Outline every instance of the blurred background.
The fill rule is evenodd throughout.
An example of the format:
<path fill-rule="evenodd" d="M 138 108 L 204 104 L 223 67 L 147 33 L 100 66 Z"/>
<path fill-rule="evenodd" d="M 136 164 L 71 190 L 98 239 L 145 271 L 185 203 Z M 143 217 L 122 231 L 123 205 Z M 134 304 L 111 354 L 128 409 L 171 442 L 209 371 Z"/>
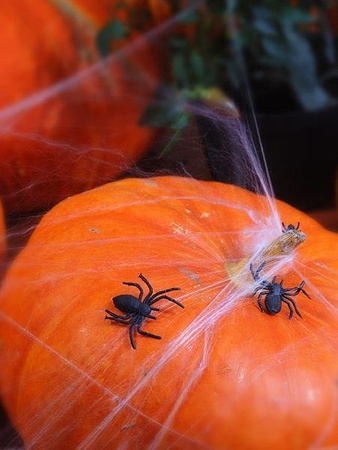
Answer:
<path fill-rule="evenodd" d="M 337 61 L 338 5 L 336 1 L 291 1 L 200 0 L 6 0 L 0 4 L 0 46 L 2 57 L 0 76 L 0 193 L 7 225 L 7 257 L 3 267 L 3 273 L 27 240 L 44 213 L 64 198 L 113 180 L 130 176 L 178 175 L 232 183 L 254 190 L 256 186 L 248 181 L 246 167 L 251 153 L 257 154 L 276 197 L 310 214 L 328 228 L 337 231 L 338 179 L 338 70 Z M 0 438 L 0 448 L 21 446 L 3 411 Z"/>

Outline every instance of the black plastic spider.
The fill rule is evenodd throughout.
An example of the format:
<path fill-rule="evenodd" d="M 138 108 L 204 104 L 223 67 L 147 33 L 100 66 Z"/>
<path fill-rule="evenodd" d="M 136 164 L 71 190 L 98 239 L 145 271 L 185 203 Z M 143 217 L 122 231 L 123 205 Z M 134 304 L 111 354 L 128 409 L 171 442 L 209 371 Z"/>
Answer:
<path fill-rule="evenodd" d="M 114 313 L 109 310 L 104 310 L 110 316 L 105 316 L 105 319 L 111 320 L 126 325 L 130 325 L 129 332 L 130 341 L 133 349 L 136 349 L 134 338 L 134 333 L 135 327 L 139 334 L 156 339 L 161 339 L 161 336 L 155 335 L 142 330 L 141 327 L 145 319 L 145 318 L 156 319 L 156 317 L 150 314 L 153 311 L 161 311 L 157 308 L 151 306 L 163 298 L 174 303 L 182 308 L 185 308 L 182 304 L 165 294 L 169 292 L 180 290 L 180 288 L 176 287 L 163 290 L 153 293 L 153 289 L 149 281 L 140 273 L 139 277 L 146 285 L 149 291 L 143 300 L 143 289 L 138 283 L 128 282 L 123 282 L 122 284 L 130 286 L 135 286 L 139 291 L 139 296 L 138 298 L 132 295 L 124 294 L 114 297 L 112 300 L 116 308 L 125 313 L 125 316 L 121 316 Z"/>
<path fill-rule="evenodd" d="M 296 227 L 292 224 L 287 225 L 289 226 L 285 226 L 284 222 L 282 222 L 282 229 L 283 233 L 284 233 L 291 230 L 298 230 L 300 231 L 302 230 L 299 230 L 300 224 L 300 222 L 298 222 Z"/>
<path fill-rule="evenodd" d="M 250 270 L 254 280 L 259 282 L 259 286 L 255 290 L 251 297 L 254 297 L 259 290 L 262 290 L 257 299 L 258 304 L 262 312 L 265 312 L 261 302 L 262 296 L 265 296 L 265 308 L 269 314 L 274 315 L 281 311 L 282 302 L 286 303 L 290 309 L 289 319 L 291 319 L 293 315 L 293 311 L 292 306 L 299 317 L 302 317 L 294 301 L 291 297 L 295 296 L 302 292 L 309 298 L 311 298 L 303 288 L 305 283 L 304 279 L 298 287 L 288 288 L 283 288 L 283 280 L 279 283 L 276 282 L 276 276 L 269 282 L 261 279 L 259 275 L 266 263 L 264 261 L 254 273 L 252 265 L 250 263 Z"/>

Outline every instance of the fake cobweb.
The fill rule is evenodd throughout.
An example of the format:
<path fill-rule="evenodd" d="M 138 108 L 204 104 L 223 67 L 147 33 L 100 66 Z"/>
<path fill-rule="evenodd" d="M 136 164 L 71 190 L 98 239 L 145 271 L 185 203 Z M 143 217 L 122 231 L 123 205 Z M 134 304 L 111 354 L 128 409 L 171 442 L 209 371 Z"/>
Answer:
<path fill-rule="evenodd" d="M 178 148 L 190 148 L 188 164 L 184 158 L 173 162 L 169 169 L 145 162 L 129 167 L 139 156 L 136 145 L 130 158 L 125 156 L 128 145 L 134 145 L 127 124 L 136 120 L 124 106 L 136 101 L 140 110 L 153 99 L 158 78 L 146 65 L 138 64 L 138 72 L 115 70 L 123 57 L 127 60 L 145 49 L 144 38 L 139 37 L 122 49 L 54 85 L 35 92 L 0 112 L 1 138 L 36 147 L 36 152 L 52 153 L 56 167 L 47 175 L 38 168 L 27 184 L 6 191 L 5 204 L 11 205 L 20 218 L 7 235 L 12 259 L 41 218 L 41 224 L 19 256 L 3 285 L 1 315 L 2 328 L 10 332 L 12 344 L 4 339 L 2 358 L 2 390 L 6 408 L 25 441 L 25 448 L 171 448 L 258 448 L 263 441 L 266 448 L 277 448 L 285 438 L 296 448 L 319 448 L 331 445 L 336 419 L 336 398 L 334 392 L 334 324 L 337 289 L 337 263 L 321 253 L 321 246 L 313 236 L 320 227 L 290 206 L 283 209 L 289 215 L 281 217 L 273 194 L 259 141 L 253 139 L 247 124 L 219 107 L 182 103 L 182 108 L 207 121 L 219 135 L 218 162 L 228 168 L 228 182 L 239 188 L 195 180 L 194 168 L 200 169 L 202 154 L 196 127 L 191 126 L 179 140 Z M 287 286 L 296 286 L 304 279 L 311 299 L 300 294 L 296 301 L 303 318 L 288 319 L 289 311 L 286 304 L 275 318 L 260 312 L 255 299 L 249 297 L 257 286 L 248 269 L 251 260 L 257 266 L 266 250 L 282 234 L 281 221 L 295 224 L 299 221 L 308 239 L 292 252 L 277 257 L 261 276 L 269 280 L 275 275 L 285 278 Z M 104 320 L 105 309 L 113 310 L 111 298 L 122 293 L 136 294 L 133 288 L 121 285 L 123 281 L 142 283 L 138 277 L 142 271 L 157 291 L 175 286 L 182 289 L 172 297 L 184 304 L 184 310 L 164 300 L 158 303 L 160 309 L 154 321 L 146 320 L 142 329 L 163 336 L 159 341 L 136 335 L 136 352 L 131 348 L 127 327 Z M 22 217 L 21 202 L 35 194 L 43 201 L 44 188 L 55 174 L 57 180 L 70 154 L 72 167 L 85 167 L 84 174 L 72 170 L 49 203 L 54 204 L 70 190 L 76 193 L 110 181 L 129 170 L 125 179 L 80 196 L 81 201 L 66 200 L 45 217 L 39 213 Z M 40 126 L 43 112 L 58 109 L 62 97 L 64 120 L 55 124 L 54 134 Z M 155 42 L 175 24 L 175 17 L 149 32 L 150 42 Z M 117 104 L 122 108 L 118 128 L 113 128 L 104 118 Z M 168 138 L 158 135 L 155 148 L 165 147 Z M 101 116 L 85 108 L 94 99 Z M 108 90 L 111 98 L 107 105 L 107 85 L 115 84 L 124 88 Z M 19 366 L 22 374 L 18 380 L 12 368 Z M 15 310 L 7 300 L 9 296 L 18 303 Z M 25 129 L 29 119 L 35 126 Z M 93 134 L 101 137 L 91 144 Z"/>

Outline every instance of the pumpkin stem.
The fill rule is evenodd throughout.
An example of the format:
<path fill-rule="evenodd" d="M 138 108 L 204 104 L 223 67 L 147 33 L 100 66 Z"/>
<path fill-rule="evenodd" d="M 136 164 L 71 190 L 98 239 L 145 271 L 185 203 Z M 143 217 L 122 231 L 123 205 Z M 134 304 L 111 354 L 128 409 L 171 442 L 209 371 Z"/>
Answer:
<path fill-rule="evenodd" d="M 274 239 L 261 253 L 260 257 L 264 259 L 270 259 L 276 257 L 280 257 L 292 253 L 298 245 L 305 241 L 306 235 L 302 231 L 295 229 L 291 229 Z"/>
<path fill-rule="evenodd" d="M 278 260 L 282 257 L 290 254 L 306 239 L 306 235 L 302 231 L 295 229 L 291 229 L 274 239 L 253 258 L 252 257 L 248 257 L 235 261 L 227 261 L 225 265 L 230 278 L 235 285 L 242 286 L 245 281 L 252 281 L 252 277 L 249 268 L 250 261 L 254 267 L 259 266 L 266 261 L 268 265 Z"/>

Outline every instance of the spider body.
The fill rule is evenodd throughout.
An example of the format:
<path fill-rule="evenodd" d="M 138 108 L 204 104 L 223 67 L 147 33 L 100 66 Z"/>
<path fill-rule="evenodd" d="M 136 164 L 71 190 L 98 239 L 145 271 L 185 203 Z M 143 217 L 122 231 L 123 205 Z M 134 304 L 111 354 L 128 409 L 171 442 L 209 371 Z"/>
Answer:
<path fill-rule="evenodd" d="M 155 293 L 149 281 L 140 273 L 139 278 L 144 282 L 148 289 L 148 292 L 145 297 L 143 289 L 140 284 L 132 282 L 122 282 L 126 285 L 136 287 L 139 291 L 139 296 L 137 297 L 128 294 L 124 294 L 116 296 L 112 300 L 116 308 L 126 314 L 123 316 L 116 314 L 109 310 L 105 310 L 107 314 L 105 318 L 106 319 L 117 322 L 124 325 L 129 325 L 129 337 L 133 349 L 136 349 L 134 337 L 135 330 L 142 335 L 156 339 L 161 339 L 161 336 L 155 335 L 142 330 L 141 329 L 143 323 L 146 318 L 155 319 L 157 318 L 151 314 L 154 311 L 159 311 L 159 309 L 152 306 L 155 303 L 162 299 L 165 299 L 183 308 L 185 307 L 179 302 L 166 294 L 170 292 L 180 290 L 180 288 L 175 287 L 159 291 Z"/>
<path fill-rule="evenodd" d="M 136 296 L 130 295 L 120 295 L 113 298 L 113 302 L 116 308 L 123 312 L 127 314 L 140 314 L 144 316 L 148 316 L 151 314 L 152 308 L 147 304 L 140 302 Z"/>
<path fill-rule="evenodd" d="M 266 310 L 267 310 L 269 314 L 273 315 L 278 314 L 281 310 L 282 303 L 281 300 L 282 292 L 283 292 L 281 287 L 279 283 L 275 283 L 270 291 L 266 294 L 264 302 Z M 260 293 L 261 296 L 265 294 L 261 293 Z"/>
<path fill-rule="evenodd" d="M 287 304 L 290 312 L 289 319 L 291 319 L 295 310 L 297 316 L 302 317 L 293 298 L 291 298 L 302 292 L 309 298 L 310 298 L 306 291 L 303 288 L 305 281 L 302 281 L 300 285 L 292 288 L 283 288 L 283 280 L 279 283 L 276 282 L 276 275 L 271 282 L 261 279 L 259 275 L 266 263 L 262 263 L 255 273 L 253 269 L 252 264 L 250 264 L 250 271 L 255 281 L 259 282 L 258 286 L 255 290 L 251 297 L 255 296 L 258 291 L 261 291 L 258 296 L 257 301 L 261 311 L 264 312 L 264 308 L 262 304 L 262 297 L 265 296 L 264 305 L 267 312 L 272 315 L 276 315 L 281 311 L 282 303 L 283 302 Z"/>
<path fill-rule="evenodd" d="M 287 226 L 286 227 L 283 221 L 282 224 L 282 229 L 283 233 L 293 230 L 297 230 L 301 231 L 299 230 L 300 224 L 300 222 L 297 223 L 297 226 L 292 225 L 294 224 L 290 224 Z"/>

